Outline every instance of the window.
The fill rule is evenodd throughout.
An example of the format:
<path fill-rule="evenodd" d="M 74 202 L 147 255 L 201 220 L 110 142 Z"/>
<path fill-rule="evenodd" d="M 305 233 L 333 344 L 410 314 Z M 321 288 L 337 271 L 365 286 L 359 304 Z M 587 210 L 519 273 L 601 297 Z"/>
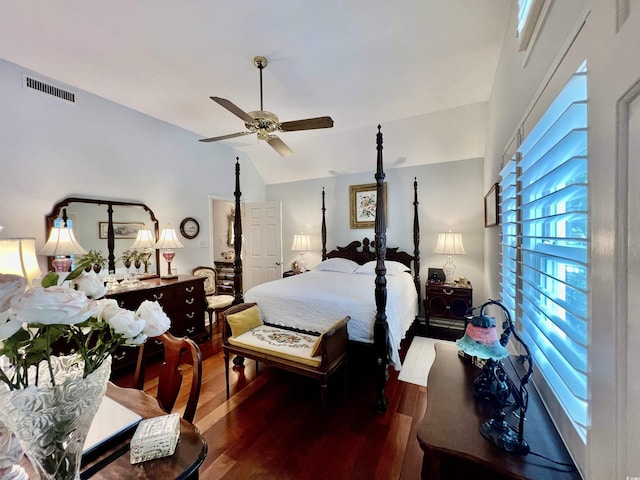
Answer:
<path fill-rule="evenodd" d="M 533 38 L 538 23 L 544 15 L 540 14 L 545 6 L 546 0 L 519 0 L 518 5 L 518 15 L 517 36 L 519 40 L 519 51 L 525 51 L 530 47 L 530 43 Z"/>
<path fill-rule="evenodd" d="M 589 246 L 587 160 L 587 70 L 585 62 L 573 75 L 530 131 L 524 132 L 516 153 L 506 164 L 501 173 L 501 209 L 502 213 L 501 248 L 501 281 L 502 299 L 515 321 L 522 337 L 531 349 L 535 367 L 556 398 L 579 437 L 586 443 L 588 422 L 587 358 L 588 318 L 588 250 Z"/>

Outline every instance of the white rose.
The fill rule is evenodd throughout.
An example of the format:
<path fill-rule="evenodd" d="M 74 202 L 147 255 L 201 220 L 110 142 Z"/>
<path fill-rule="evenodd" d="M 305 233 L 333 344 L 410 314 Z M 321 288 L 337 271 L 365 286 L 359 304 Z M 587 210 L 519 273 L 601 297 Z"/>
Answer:
<path fill-rule="evenodd" d="M 137 318 L 133 312 L 125 309 L 118 308 L 118 310 L 112 309 L 108 309 L 109 315 L 104 317 L 114 331 L 119 334 L 123 335 L 123 337 L 132 339 L 138 336 L 143 330 L 145 326 L 144 320 Z"/>
<path fill-rule="evenodd" d="M 145 334 L 150 337 L 155 337 L 162 334 L 168 330 L 171 324 L 170 320 L 158 302 L 145 300 L 139 307 L 136 312 L 136 316 L 144 320 L 146 324 L 144 331 Z"/>
<path fill-rule="evenodd" d="M 21 276 L 10 274 L 0 274 L 0 312 L 7 311 L 10 307 L 11 298 L 24 292 L 28 283 L 25 278 Z"/>
<path fill-rule="evenodd" d="M 77 290 L 83 291 L 88 297 L 96 299 L 104 297 L 108 290 L 104 283 L 93 270 L 89 272 L 84 272 L 72 281 Z"/>
<path fill-rule="evenodd" d="M 36 287 L 28 290 L 20 296 L 14 297 L 11 301 L 11 307 L 20 321 L 29 324 L 42 324 L 46 325 L 57 324 L 73 325 L 83 322 L 96 314 L 99 309 L 98 305 L 95 301 L 90 299 L 82 292 L 70 288 L 54 286 L 48 288 Z"/>
<path fill-rule="evenodd" d="M 0 313 L 0 341 L 3 341 L 11 337 L 22 328 L 22 322 L 20 321 L 8 310 Z"/>
<path fill-rule="evenodd" d="M 142 333 L 141 333 L 134 338 L 127 339 L 127 340 L 124 344 L 124 345 L 131 346 L 138 346 L 146 342 L 147 338 L 148 338 L 146 334 Z"/>

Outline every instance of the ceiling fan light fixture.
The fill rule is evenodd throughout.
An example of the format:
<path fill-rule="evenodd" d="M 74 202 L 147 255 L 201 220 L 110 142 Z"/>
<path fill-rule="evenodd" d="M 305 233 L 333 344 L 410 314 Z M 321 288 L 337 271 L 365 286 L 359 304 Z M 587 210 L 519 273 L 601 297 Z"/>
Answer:
<path fill-rule="evenodd" d="M 267 65 L 267 59 L 262 56 L 256 56 L 253 60 L 254 65 L 260 70 L 260 110 L 247 113 L 228 100 L 216 96 L 209 97 L 215 102 L 244 121 L 246 127 L 249 131 L 209 138 L 201 139 L 200 142 L 210 142 L 234 138 L 248 134 L 256 133 L 259 140 L 264 140 L 278 153 L 282 156 L 290 156 L 293 152 L 278 136 L 270 134 L 278 131 L 285 132 L 333 127 L 333 120 L 327 116 L 297 120 L 280 123 L 279 118 L 271 112 L 263 111 L 262 71 Z"/>

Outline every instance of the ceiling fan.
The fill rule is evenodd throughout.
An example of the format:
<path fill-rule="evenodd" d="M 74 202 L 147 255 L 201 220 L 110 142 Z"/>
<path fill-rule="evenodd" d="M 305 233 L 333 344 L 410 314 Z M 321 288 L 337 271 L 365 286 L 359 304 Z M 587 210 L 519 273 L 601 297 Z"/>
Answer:
<path fill-rule="evenodd" d="M 209 97 L 214 101 L 244 121 L 247 131 L 199 140 L 203 142 L 213 142 L 256 133 L 259 140 L 264 140 L 278 153 L 282 156 L 290 156 L 293 152 L 278 136 L 273 133 L 278 131 L 283 132 L 327 128 L 334 126 L 332 118 L 327 116 L 284 122 L 280 122 L 278 118 L 274 113 L 263 110 L 262 70 L 267 67 L 267 59 L 262 56 L 255 56 L 253 62 L 260 72 L 260 110 L 247 113 L 228 100 L 220 97 Z"/>

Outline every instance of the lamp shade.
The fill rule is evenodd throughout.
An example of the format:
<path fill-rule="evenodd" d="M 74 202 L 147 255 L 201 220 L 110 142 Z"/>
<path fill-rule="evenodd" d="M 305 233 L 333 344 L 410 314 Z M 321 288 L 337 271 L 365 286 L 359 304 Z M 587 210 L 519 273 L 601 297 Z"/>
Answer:
<path fill-rule="evenodd" d="M 497 333 L 494 318 L 486 315 L 473 316 L 468 323 L 463 337 L 456 341 L 458 348 L 468 355 L 484 359 L 500 360 L 508 356 L 508 352 L 504 346 L 500 343 Z"/>
<path fill-rule="evenodd" d="M 435 248 L 434 253 L 439 254 L 451 255 L 460 254 L 465 254 L 465 252 L 462 240 L 462 233 L 447 232 L 445 233 L 439 233 L 437 243 Z"/>
<path fill-rule="evenodd" d="M 177 237 L 175 229 L 171 228 L 167 228 L 162 230 L 159 240 L 155 244 L 152 248 L 162 249 L 166 249 L 183 248 L 183 246 Z"/>
<path fill-rule="evenodd" d="M 35 238 L 9 238 L 7 239 L 0 239 L 0 272 L 4 273 L 24 276 L 30 286 L 33 280 L 41 277 L 41 271 L 38 264 L 35 247 Z"/>
<path fill-rule="evenodd" d="M 311 244 L 310 235 L 306 234 L 295 234 L 294 236 L 293 243 L 291 249 L 293 251 L 307 251 L 311 250 Z"/>
<path fill-rule="evenodd" d="M 55 227 L 51 229 L 49 239 L 38 253 L 39 255 L 54 256 L 83 255 L 88 253 L 77 241 L 73 233 L 72 228 L 62 227 Z"/>
<path fill-rule="evenodd" d="M 155 238 L 155 234 L 151 230 L 147 229 L 142 229 L 138 231 L 137 236 L 134 242 L 130 248 L 135 249 L 155 248 L 156 241 Z"/>

